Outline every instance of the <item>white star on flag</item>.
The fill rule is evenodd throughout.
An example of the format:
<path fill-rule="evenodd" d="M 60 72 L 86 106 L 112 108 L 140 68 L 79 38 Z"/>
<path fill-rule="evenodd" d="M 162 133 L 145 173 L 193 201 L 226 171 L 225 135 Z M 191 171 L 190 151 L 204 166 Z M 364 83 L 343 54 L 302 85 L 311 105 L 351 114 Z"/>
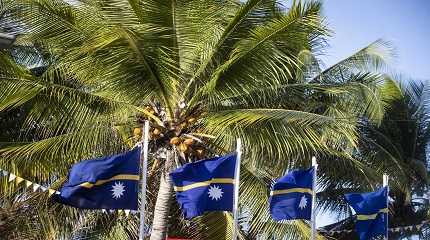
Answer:
<path fill-rule="evenodd" d="M 214 200 L 218 201 L 222 196 L 223 194 L 223 192 L 221 188 L 215 185 L 213 186 L 211 186 L 208 191 L 208 194 L 211 199 Z"/>
<path fill-rule="evenodd" d="M 112 187 L 111 192 L 112 190 L 112 197 L 116 199 L 118 199 L 122 197 L 124 192 L 125 192 L 125 186 L 120 182 L 115 182 L 115 183 Z"/>
<path fill-rule="evenodd" d="M 301 199 L 299 204 L 299 208 L 302 210 L 306 208 L 307 204 L 307 199 L 305 195 L 303 195 Z"/>

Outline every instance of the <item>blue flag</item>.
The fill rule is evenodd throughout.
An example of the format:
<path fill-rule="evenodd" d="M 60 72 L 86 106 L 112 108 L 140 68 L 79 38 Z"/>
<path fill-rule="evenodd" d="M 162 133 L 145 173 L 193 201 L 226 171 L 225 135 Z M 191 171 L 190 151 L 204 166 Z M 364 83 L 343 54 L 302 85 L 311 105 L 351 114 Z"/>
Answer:
<path fill-rule="evenodd" d="M 388 208 L 387 203 L 388 191 L 387 187 L 383 187 L 376 191 L 368 193 L 357 193 L 345 194 L 345 198 L 346 200 L 356 212 L 356 230 L 361 240 L 365 240 L 370 239 L 379 235 L 386 235 L 386 228 Z"/>
<path fill-rule="evenodd" d="M 62 187 L 59 195 L 54 195 L 54 199 L 61 203 L 83 209 L 124 209 L 137 210 L 138 206 L 138 193 L 139 171 L 140 147 L 136 147 L 135 149 L 121 154 L 83 161 L 73 165 L 69 174 L 68 181 Z"/>
<path fill-rule="evenodd" d="M 270 194 L 271 196 L 269 200 L 270 204 L 270 212 L 273 219 L 277 221 L 284 220 L 302 219 L 309 220 L 311 219 L 312 205 L 312 187 L 313 183 L 314 167 L 307 170 L 294 170 L 277 180 L 272 189 Z"/>
<path fill-rule="evenodd" d="M 184 214 L 185 218 L 189 219 L 203 214 L 206 211 L 232 211 L 233 206 L 234 186 L 236 158 L 236 153 L 199 161 L 197 162 L 186 164 L 169 174 L 173 182 L 176 193 L 176 198 Z"/>

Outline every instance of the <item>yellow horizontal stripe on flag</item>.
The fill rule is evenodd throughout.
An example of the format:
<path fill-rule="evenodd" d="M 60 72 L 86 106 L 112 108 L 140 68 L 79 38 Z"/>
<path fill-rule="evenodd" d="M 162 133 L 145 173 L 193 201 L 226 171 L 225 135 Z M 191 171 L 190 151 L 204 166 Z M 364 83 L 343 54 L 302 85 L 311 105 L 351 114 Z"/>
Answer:
<path fill-rule="evenodd" d="M 206 181 L 198 182 L 184 186 L 174 186 L 174 190 L 178 192 L 185 191 L 195 188 L 200 187 L 208 186 L 211 184 L 217 183 L 224 184 L 234 184 L 234 179 L 232 178 L 216 178 Z"/>
<path fill-rule="evenodd" d="M 388 213 L 388 208 L 385 208 L 380 210 L 379 209 L 378 213 L 369 215 L 355 215 L 357 216 L 357 220 L 371 220 L 376 219 L 376 218 L 379 213 Z"/>
<path fill-rule="evenodd" d="M 271 191 L 270 194 L 271 196 L 276 195 L 292 193 L 307 193 L 312 194 L 312 190 L 308 188 L 290 188 L 292 189 L 287 189 Z"/>
<path fill-rule="evenodd" d="M 138 181 L 139 179 L 139 175 L 132 175 L 124 174 L 120 174 L 108 179 L 105 179 L 96 181 L 96 183 L 85 182 L 79 185 L 86 188 L 91 188 L 94 186 L 101 185 L 107 182 L 117 180 L 134 180 Z"/>

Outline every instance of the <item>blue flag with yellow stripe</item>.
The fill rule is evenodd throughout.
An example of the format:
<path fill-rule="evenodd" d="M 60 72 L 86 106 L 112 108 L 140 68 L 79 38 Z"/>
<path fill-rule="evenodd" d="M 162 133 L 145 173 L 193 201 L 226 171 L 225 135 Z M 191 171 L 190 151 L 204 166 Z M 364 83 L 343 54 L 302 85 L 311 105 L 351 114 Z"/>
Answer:
<path fill-rule="evenodd" d="M 233 206 L 234 186 L 236 159 L 236 153 L 208 159 L 192 163 L 186 164 L 169 174 L 173 182 L 176 193 L 176 199 L 180 206 L 185 217 L 189 219 L 201 215 L 207 211 L 232 211 Z"/>
<path fill-rule="evenodd" d="M 139 171 L 140 147 L 137 147 L 132 150 L 121 154 L 94 159 L 82 161 L 72 166 L 69 175 L 68 180 L 62 187 L 59 195 L 54 195 L 54 199 L 58 202 L 75 207 L 85 209 L 124 209 L 137 210 L 138 206 L 138 191 Z"/>
<path fill-rule="evenodd" d="M 278 221 L 283 220 L 303 219 L 307 220 L 311 220 L 312 204 L 312 192 L 313 178 L 315 169 L 313 167 L 306 170 L 294 170 L 290 172 L 276 181 L 272 188 L 269 201 L 270 203 L 270 212 L 273 219 Z"/>
<path fill-rule="evenodd" d="M 387 204 L 388 192 L 388 187 L 383 187 L 374 192 L 364 193 L 355 193 L 345 194 L 345 198 L 346 200 L 356 212 L 356 230 L 361 240 L 367 240 L 380 235 L 385 235 L 387 230 L 386 224 L 388 219 L 387 218 L 388 208 Z"/>

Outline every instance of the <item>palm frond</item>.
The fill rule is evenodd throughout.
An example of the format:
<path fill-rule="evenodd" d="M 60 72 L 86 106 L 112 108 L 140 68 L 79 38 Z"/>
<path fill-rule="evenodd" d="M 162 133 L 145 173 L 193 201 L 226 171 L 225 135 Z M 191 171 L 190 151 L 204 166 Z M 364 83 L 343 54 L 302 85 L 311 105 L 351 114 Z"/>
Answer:
<path fill-rule="evenodd" d="M 330 81 L 328 82 L 337 81 L 348 81 L 348 77 L 351 73 L 353 74 L 359 72 L 378 72 L 384 69 L 387 63 L 395 56 L 395 52 L 393 48 L 391 43 L 383 40 L 379 39 L 365 47 L 357 52 L 333 65 L 328 68 L 314 77 L 313 81 L 319 82 Z"/>
<path fill-rule="evenodd" d="M 206 97 L 216 90 L 226 92 L 233 91 L 237 93 L 245 90 L 271 86 L 287 81 L 292 76 L 289 70 L 297 66 L 297 60 L 294 55 L 303 49 L 312 47 L 302 44 L 309 38 L 309 34 L 313 33 L 323 37 L 325 30 L 318 16 L 320 5 L 314 2 L 308 4 L 298 4 L 292 7 L 287 14 L 271 20 L 263 25 L 256 27 L 250 31 L 249 36 L 240 40 L 231 51 L 228 58 L 223 64 L 217 67 L 211 75 L 209 81 L 200 89 L 194 95 L 190 101 L 190 107 L 199 101 L 198 99 Z M 289 39 L 285 44 L 281 41 L 284 37 Z"/>

